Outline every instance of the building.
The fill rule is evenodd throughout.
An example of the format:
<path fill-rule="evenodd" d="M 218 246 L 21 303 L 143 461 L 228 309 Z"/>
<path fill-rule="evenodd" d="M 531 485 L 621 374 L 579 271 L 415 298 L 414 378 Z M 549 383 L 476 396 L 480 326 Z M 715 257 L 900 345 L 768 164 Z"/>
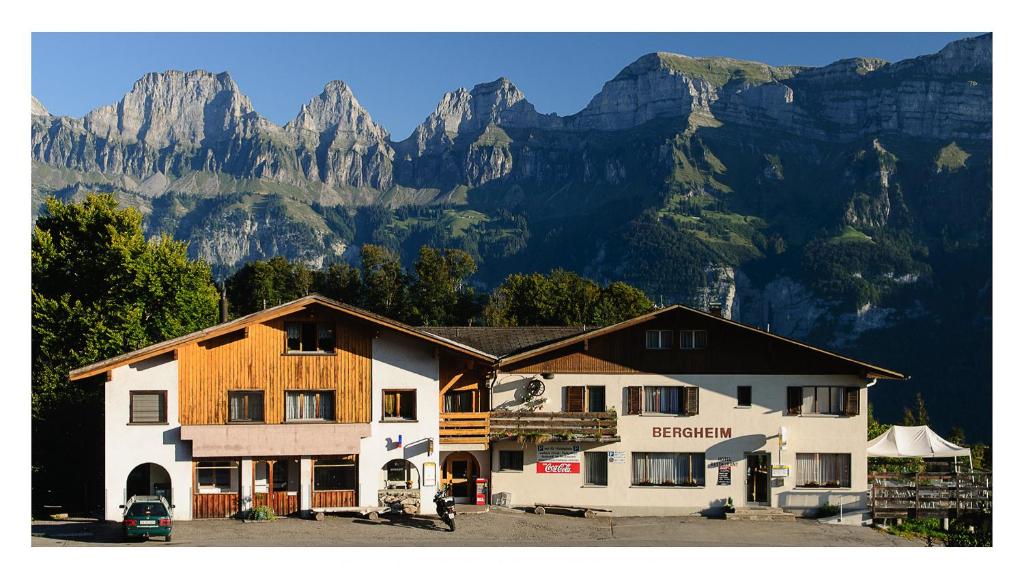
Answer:
<path fill-rule="evenodd" d="M 578 328 L 526 328 L 517 331 L 534 331 L 524 343 L 511 339 L 506 328 L 427 328 L 434 333 L 493 354 L 499 358 L 491 375 L 488 444 L 491 492 L 508 494 L 512 505 L 558 505 L 609 508 L 620 514 L 680 514 L 718 511 L 730 498 L 735 505 L 768 505 L 802 513 L 827 502 L 857 509 L 867 504 L 867 390 L 877 378 L 902 379 L 903 375 L 683 306 L 672 306 L 608 327 L 585 331 Z"/>
<path fill-rule="evenodd" d="M 437 487 L 439 455 L 438 416 L 440 367 L 466 361 L 492 363 L 495 358 L 462 345 L 362 310 L 317 296 L 311 296 L 72 371 L 70 379 L 104 378 L 105 418 L 105 519 L 120 520 L 119 505 L 134 494 L 161 494 L 175 504 L 175 519 L 228 517 L 255 505 L 271 505 L 279 515 L 333 508 L 373 507 L 386 503 L 403 503 L 413 511 L 433 511 L 429 501 Z"/>
<path fill-rule="evenodd" d="M 589 330 L 579 327 L 412 327 L 316 295 L 301 299 L 73 371 L 71 379 L 104 378 L 106 519 L 120 519 L 118 506 L 132 494 L 162 494 L 171 499 L 178 519 L 230 516 L 255 505 L 271 505 L 278 514 L 401 505 L 410 512 L 432 513 L 430 499 L 438 486 L 450 487 L 460 503 L 487 497 L 479 478 L 513 505 L 571 505 L 614 509 L 621 514 L 672 514 L 717 511 L 730 497 L 737 506 L 763 504 L 798 511 L 841 502 L 850 508 L 865 506 L 868 488 L 866 463 L 867 389 L 878 378 L 902 379 L 899 374 L 682 306 L 664 308 L 612 326 Z"/>

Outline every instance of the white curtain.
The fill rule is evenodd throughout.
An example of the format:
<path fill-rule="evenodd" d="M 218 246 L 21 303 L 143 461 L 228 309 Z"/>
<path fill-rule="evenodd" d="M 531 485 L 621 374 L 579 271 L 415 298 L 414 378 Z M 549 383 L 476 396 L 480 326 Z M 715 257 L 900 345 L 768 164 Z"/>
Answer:
<path fill-rule="evenodd" d="M 815 401 L 816 387 L 804 387 L 803 389 L 802 414 L 808 414 L 815 413 Z"/>
<path fill-rule="evenodd" d="M 810 486 L 850 487 L 850 472 L 851 456 L 847 454 L 829 454 L 797 453 L 797 486 Z"/>
<path fill-rule="evenodd" d="M 645 411 L 655 413 L 680 413 L 680 387 L 672 386 L 644 386 L 645 400 Z"/>
<path fill-rule="evenodd" d="M 607 485 L 607 452 L 590 452 L 585 454 L 585 466 L 586 476 L 585 483 L 593 485 Z"/>
<path fill-rule="evenodd" d="M 633 453 L 633 485 L 682 485 L 694 482 L 699 485 L 704 485 L 704 455 L 700 453 Z"/>

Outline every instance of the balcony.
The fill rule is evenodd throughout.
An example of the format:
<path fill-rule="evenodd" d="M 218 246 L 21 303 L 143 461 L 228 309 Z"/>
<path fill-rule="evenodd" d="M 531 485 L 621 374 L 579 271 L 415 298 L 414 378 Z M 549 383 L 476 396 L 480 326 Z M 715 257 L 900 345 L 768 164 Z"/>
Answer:
<path fill-rule="evenodd" d="M 617 414 L 613 412 L 542 412 L 520 411 L 495 411 L 490 414 L 490 440 L 514 439 L 523 442 L 544 442 L 552 440 L 571 442 L 617 442 L 621 439 L 617 435 Z"/>
<path fill-rule="evenodd" d="M 486 444 L 490 433 L 489 412 L 440 413 L 439 432 L 439 439 L 442 444 Z"/>

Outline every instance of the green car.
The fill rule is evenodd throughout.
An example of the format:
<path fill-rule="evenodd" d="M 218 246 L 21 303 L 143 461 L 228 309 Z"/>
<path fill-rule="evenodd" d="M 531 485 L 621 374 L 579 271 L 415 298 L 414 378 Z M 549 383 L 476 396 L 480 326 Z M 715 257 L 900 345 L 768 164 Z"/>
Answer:
<path fill-rule="evenodd" d="M 159 496 L 133 496 L 126 504 L 121 506 L 124 510 L 122 525 L 122 531 L 124 540 L 134 537 L 164 536 L 166 542 L 170 542 L 172 537 L 172 522 L 170 511 L 174 506 L 168 505 L 165 499 Z"/>

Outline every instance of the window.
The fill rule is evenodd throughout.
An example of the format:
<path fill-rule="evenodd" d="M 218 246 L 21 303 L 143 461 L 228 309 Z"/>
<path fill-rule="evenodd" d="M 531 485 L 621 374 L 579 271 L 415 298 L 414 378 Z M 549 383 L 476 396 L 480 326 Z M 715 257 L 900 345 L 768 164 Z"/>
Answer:
<path fill-rule="evenodd" d="M 474 391 L 470 390 L 462 391 L 450 391 L 445 393 L 444 398 L 444 412 L 451 413 L 474 412 Z"/>
<path fill-rule="evenodd" d="M 704 349 L 707 345 L 707 332 L 704 330 L 680 330 L 680 348 L 686 350 Z"/>
<path fill-rule="evenodd" d="M 523 451 L 515 450 L 501 450 L 499 453 L 499 471 L 523 471 Z"/>
<path fill-rule="evenodd" d="M 796 486 L 812 488 L 819 487 L 829 488 L 838 487 L 850 487 L 850 476 L 851 454 L 843 454 L 797 453 L 796 458 L 797 466 L 796 470 L 797 478 Z"/>
<path fill-rule="evenodd" d="M 383 420 L 416 421 L 416 390 L 383 390 Z"/>
<path fill-rule="evenodd" d="M 386 481 L 388 489 L 405 489 L 419 486 L 415 483 L 419 480 L 414 465 L 407 460 L 401 459 L 397 459 L 388 462 L 385 466 Z"/>
<path fill-rule="evenodd" d="M 705 458 L 703 453 L 632 453 L 632 486 L 692 487 L 705 485 L 704 466 Z"/>
<path fill-rule="evenodd" d="M 354 454 L 341 457 L 315 460 L 313 474 L 314 490 L 354 490 L 356 482 L 356 461 Z"/>
<path fill-rule="evenodd" d="M 671 348 L 672 336 L 672 330 L 648 330 L 646 333 L 646 348 L 653 350 L 663 350 Z"/>
<path fill-rule="evenodd" d="M 262 391 L 228 391 L 229 411 L 229 422 L 260 422 L 264 421 L 263 409 L 264 401 L 264 395 Z"/>
<path fill-rule="evenodd" d="M 288 391 L 286 395 L 286 412 L 285 417 L 286 421 L 329 421 L 334 419 L 334 391 Z"/>
<path fill-rule="evenodd" d="M 580 412 L 602 412 L 606 410 L 605 401 L 605 386 L 567 386 L 562 389 L 564 389 L 564 401 L 563 410 L 567 412 L 579 413 Z"/>
<path fill-rule="evenodd" d="M 167 406 L 166 391 L 130 391 L 130 423 L 147 424 L 163 424 L 167 423 Z"/>
<path fill-rule="evenodd" d="M 853 416 L 859 414 L 859 388 L 855 387 L 827 386 L 806 386 L 802 387 L 789 387 L 787 391 L 787 413 L 791 415 L 810 414 L 828 414 Z"/>
<path fill-rule="evenodd" d="M 237 476 L 238 468 L 238 462 L 233 460 L 205 460 L 197 462 L 196 469 L 196 480 L 200 488 L 216 488 L 222 490 L 229 490 L 232 486 L 233 478 Z"/>
<path fill-rule="evenodd" d="M 274 491 L 284 491 L 288 490 L 289 480 L 288 472 L 289 470 L 289 462 L 285 460 L 280 460 L 273 465 L 272 480 Z"/>
<path fill-rule="evenodd" d="M 607 475 L 608 457 L 606 452 L 586 452 L 584 455 L 584 485 L 607 486 Z"/>
<path fill-rule="evenodd" d="M 286 336 L 286 350 L 290 353 L 333 353 L 335 349 L 335 329 L 333 323 L 295 322 L 285 322 Z"/>
<path fill-rule="evenodd" d="M 737 405 L 740 406 L 747 407 L 751 406 L 752 400 L 752 386 L 737 386 Z"/>
<path fill-rule="evenodd" d="M 697 415 L 699 411 L 699 388 L 684 386 L 629 386 L 625 388 L 626 398 L 626 415 L 653 414 Z"/>

